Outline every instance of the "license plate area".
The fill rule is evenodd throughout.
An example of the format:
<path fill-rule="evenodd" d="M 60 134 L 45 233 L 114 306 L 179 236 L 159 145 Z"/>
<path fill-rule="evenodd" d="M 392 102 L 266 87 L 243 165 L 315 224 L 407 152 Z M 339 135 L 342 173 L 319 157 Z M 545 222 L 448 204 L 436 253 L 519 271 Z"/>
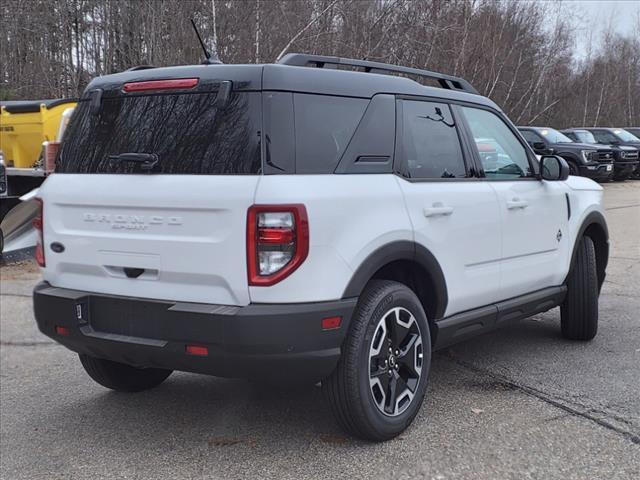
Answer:
<path fill-rule="evenodd" d="M 171 335 L 172 325 L 176 323 L 168 316 L 168 308 L 172 305 L 162 302 L 141 302 L 133 300 L 114 298 L 92 297 L 90 303 L 88 324 L 97 332 L 109 333 L 127 336 L 161 340 L 167 340 Z"/>

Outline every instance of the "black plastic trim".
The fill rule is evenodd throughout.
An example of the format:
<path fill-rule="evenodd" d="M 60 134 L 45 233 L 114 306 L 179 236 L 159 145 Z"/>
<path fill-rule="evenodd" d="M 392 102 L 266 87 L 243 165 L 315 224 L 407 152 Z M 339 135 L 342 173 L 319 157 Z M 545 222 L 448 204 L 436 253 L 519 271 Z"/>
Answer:
<path fill-rule="evenodd" d="M 596 244 L 597 266 L 597 271 L 599 286 L 601 288 L 606 275 L 606 269 L 609 257 L 609 233 L 605 217 L 600 212 L 594 211 L 586 216 L 575 238 L 575 242 L 573 248 L 569 272 L 567 278 L 573 269 L 580 241 L 585 232 L 590 226 L 596 224 L 604 231 L 605 242 L 600 245 Z"/>
<path fill-rule="evenodd" d="M 441 318 L 446 310 L 448 299 L 447 287 L 443 272 L 438 262 L 432 253 L 423 246 L 411 241 L 396 241 L 379 248 L 369 255 L 358 267 L 344 291 L 342 298 L 359 297 L 366 285 L 378 270 L 392 262 L 400 260 L 414 261 L 426 270 L 429 274 L 433 283 L 435 302 L 436 307 L 432 315 L 431 321 Z"/>
<path fill-rule="evenodd" d="M 490 331 L 505 325 L 551 309 L 561 304 L 564 300 L 568 288 L 564 285 L 544 289 L 475 309 L 459 313 L 440 320 L 436 322 L 435 343 L 435 349 L 440 349 Z"/>
<path fill-rule="evenodd" d="M 296 378 L 318 381 L 329 375 L 335 367 L 358 298 L 350 298 L 334 301 L 298 304 L 251 304 L 245 307 L 164 301 L 101 294 L 53 287 L 44 281 L 34 288 L 34 313 L 40 331 L 73 351 L 140 367 L 151 367 L 211 374 L 222 377 L 287 379 Z M 185 347 L 188 343 L 205 346 L 210 350 L 207 357 L 186 356 Z M 322 330 L 322 318 L 341 315 L 342 321 L 338 329 Z M 70 333 L 67 337 L 56 334 L 56 326 L 68 327 Z"/>

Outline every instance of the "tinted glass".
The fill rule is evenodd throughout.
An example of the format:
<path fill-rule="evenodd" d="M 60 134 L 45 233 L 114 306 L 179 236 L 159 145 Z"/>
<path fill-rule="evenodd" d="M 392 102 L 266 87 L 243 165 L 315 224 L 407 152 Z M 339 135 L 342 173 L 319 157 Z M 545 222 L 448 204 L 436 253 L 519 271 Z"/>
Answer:
<path fill-rule="evenodd" d="M 404 100 L 402 104 L 403 113 L 402 136 L 402 155 L 406 170 L 405 174 L 410 178 L 453 178 L 466 176 L 466 171 L 457 130 L 450 108 L 447 104 Z"/>
<path fill-rule="evenodd" d="M 495 114 L 485 110 L 466 107 L 462 107 L 470 128 L 487 178 L 506 179 L 522 178 L 533 176 L 525 148 L 504 121 Z"/>
<path fill-rule="evenodd" d="M 543 136 L 551 143 L 572 143 L 572 140 L 562 133 L 561 132 L 551 128 L 544 128 L 537 131 Z"/>
<path fill-rule="evenodd" d="M 369 101 L 361 99 L 304 94 L 294 94 L 294 101 L 296 158 L 296 173 L 333 173 L 343 152 L 356 129 Z"/>
<path fill-rule="evenodd" d="M 610 144 L 615 143 L 621 141 L 617 137 L 610 132 L 605 130 L 591 130 L 594 136 L 598 143 L 605 144 Z"/>
<path fill-rule="evenodd" d="M 623 141 L 626 142 L 636 142 L 640 141 L 636 136 L 629 132 L 625 130 L 621 129 L 616 129 L 615 131 L 614 129 L 614 134 Z"/>
<path fill-rule="evenodd" d="M 588 131 L 585 130 L 581 131 L 575 131 L 570 137 L 575 141 L 583 143 L 593 144 L 597 143 L 597 142 L 593 134 Z"/>
<path fill-rule="evenodd" d="M 529 130 L 520 130 L 521 133 L 528 143 L 532 144 L 536 142 L 543 142 L 543 139 L 534 132 Z"/>
<path fill-rule="evenodd" d="M 108 156 L 126 153 L 152 153 L 157 155 L 162 173 L 187 174 L 257 174 L 261 168 L 260 140 L 261 102 L 259 93 L 233 93 L 224 109 L 215 108 L 217 92 L 208 93 L 135 95 L 103 98 L 97 111 L 92 113 L 89 100 L 80 102 L 65 133 L 65 138 L 60 151 L 56 171 L 65 173 L 134 173 L 139 171 L 135 164 L 111 161 Z"/>

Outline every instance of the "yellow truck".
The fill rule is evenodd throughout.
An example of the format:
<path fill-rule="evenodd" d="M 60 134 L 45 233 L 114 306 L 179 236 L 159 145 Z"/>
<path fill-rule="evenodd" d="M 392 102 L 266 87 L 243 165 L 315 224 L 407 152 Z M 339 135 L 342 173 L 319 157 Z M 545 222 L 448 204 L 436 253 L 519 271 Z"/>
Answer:
<path fill-rule="evenodd" d="M 0 251 L 2 253 L 5 239 L 17 230 L 24 229 L 27 219 L 23 222 L 8 215 L 20 202 L 20 197 L 40 186 L 48 173 L 53 170 L 52 162 L 46 162 L 43 145 L 55 145 L 60 141 L 76 103 L 76 99 L 52 99 L 48 100 L 18 101 L 0 101 Z"/>

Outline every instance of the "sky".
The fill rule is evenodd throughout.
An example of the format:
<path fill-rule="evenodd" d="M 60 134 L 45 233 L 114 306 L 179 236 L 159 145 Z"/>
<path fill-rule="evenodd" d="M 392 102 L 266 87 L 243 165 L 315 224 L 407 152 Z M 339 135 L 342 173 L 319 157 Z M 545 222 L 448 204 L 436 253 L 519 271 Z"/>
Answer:
<path fill-rule="evenodd" d="M 640 30 L 634 31 L 639 26 L 640 12 L 640 0 L 563 0 L 561 8 L 564 16 L 571 16 L 577 28 L 576 43 L 576 57 L 585 58 L 588 48 L 590 30 L 594 32 L 593 39 L 594 46 L 598 44 L 602 30 L 611 24 L 618 33 L 640 35 Z M 539 0 L 548 3 L 551 10 L 557 8 L 557 2 L 545 0 Z"/>

